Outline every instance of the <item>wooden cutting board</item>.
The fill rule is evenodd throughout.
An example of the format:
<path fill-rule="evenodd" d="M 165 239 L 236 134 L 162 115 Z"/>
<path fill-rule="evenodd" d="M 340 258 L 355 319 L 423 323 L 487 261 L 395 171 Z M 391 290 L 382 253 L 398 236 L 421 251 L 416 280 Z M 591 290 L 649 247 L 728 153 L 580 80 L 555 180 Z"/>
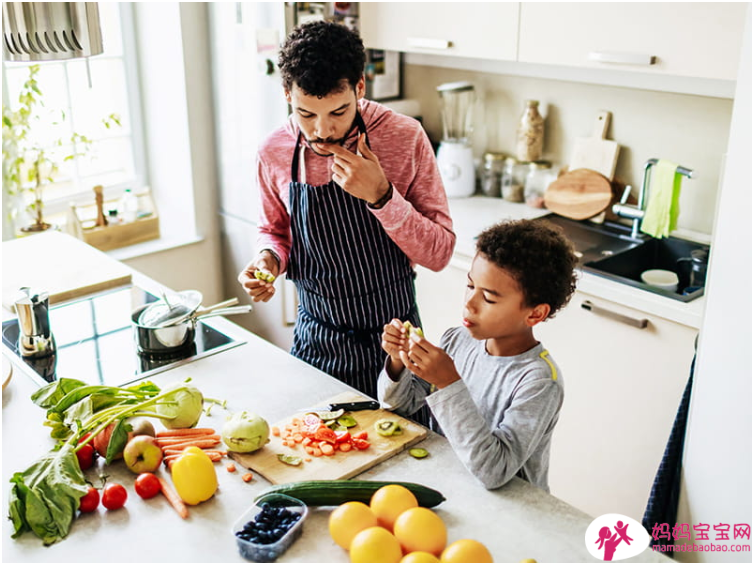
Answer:
<path fill-rule="evenodd" d="M 131 273 L 128 267 L 70 235 L 55 231 L 51 231 L 3 242 L 2 247 L 2 263 L 3 267 L 2 294 L 3 307 L 14 312 L 14 303 L 20 287 L 29 287 L 36 291 L 48 291 L 50 304 L 62 302 L 78 297 L 127 284 L 131 282 Z"/>
<path fill-rule="evenodd" d="M 620 148 L 617 142 L 605 139 L 609 125 L 611 114 L 607 111 L 600 111 L 595 121 L 593 133 L 591 137 L 576 138 L 575 147 L 569 165 L 569 170 L 573 171 L 584 168 L 598 172 L 609 180 L 613 180 Z"/>
<path fill-rule="evenodd" d="M 568 218 L 579 220 L 590 218 L 604 211 L 613 199 L 612 191 L 610 182 L 602 175 L 590 169 L 578 169 L 563 174 L 546 189 L 544 199 L 545 207 L 555 213 Z"/>
<path fill-rule="evenodd" d="M 334 480 L 351 478 L 369 469 L 408 448 L 426 437 L 428 430 L 422 426 L 383 409 L 350 412 L 359 425 L 348 430 L 353 434 L 366 429 L 370 446 L 366 451 L 353 449 L 348 452 L 337 452 L 333 456 L 310 457 L 299 443 L 293 448 L 283 446 L 281 438 L 272 436 L 266 446 L 251 454 L 244 454 L 229 452 L 229 456 L 242 465 L 262 476 L 273 484 L 279 484 L 307 480 Z M 387 437 L 380 436 L 374 429 L 374 423 L 381 418 L 389 418 L 399 421 L 403 434 Z M 330 399 L 315 403 L 311 406 L 324 406 L 331 403 L 364 400 L 369 399 L 355 393 L 347 392 Z M 312 459 L 303 462 L 298 466 L 293 466 L 280 462 L 277 456 L 279 453 Z M 296 416 L 301 417 L 306 412 L 298 412 L 273 425 L 282 430 Z"/>

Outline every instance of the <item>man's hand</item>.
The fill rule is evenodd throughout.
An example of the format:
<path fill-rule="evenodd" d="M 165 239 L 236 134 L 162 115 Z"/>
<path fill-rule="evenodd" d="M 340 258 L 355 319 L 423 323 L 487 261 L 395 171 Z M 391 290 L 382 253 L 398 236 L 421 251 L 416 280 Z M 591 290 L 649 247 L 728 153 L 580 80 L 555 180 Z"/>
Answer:
<path fill-rule="evenodd" d="M 413 333 L 409 336 L 409 344 L 408 351 L 400 351 L 400 357 L 404 365 L 417 376 L 439 388 L 443 388 L 461 379 L 451 357 L 442 349 L 433 345 L 423 337 Z"/>
<path fill-rule="evenodd" d="M 373 204 L 379 201 L 387 192 L 390 186 L 388 181 L 376 155 L 367 147 L 365 134 L 360 134 L 357 146 L 362 156 L 352 153 L 340 145 L 322 145 L 333 154 L 334 162 L 332 168 L 333 180 L 347 192 L 358 198 Z"/>
<path fill-rule="evenodd" d="M 393 319 L 390 323 L 386 324 L 383 329 L 381 346 L 390 357 L 390 363 L 388 367 L 388 373 L 391 378 L 397 378 L 404 366 L 403 362 L 401 359 L 400 352 L 408 352 L 407 330 L 399 319 Z"/>
<path fill-rule="evenodd" d="M 267 282 L 256 277 L 255 272 L 260 271 L 272 274 L 275 278 L 279 273 L 279 264 L 277 259 L 273 254 L 266 250 L 264 250 L 251 262 L 245 267 L 243 271 L 239 274 L 238 279 L 244 290 L 251 297 L 254 302 L 266 302 L 270 300 L 275 293 L 274 282 Z"/>

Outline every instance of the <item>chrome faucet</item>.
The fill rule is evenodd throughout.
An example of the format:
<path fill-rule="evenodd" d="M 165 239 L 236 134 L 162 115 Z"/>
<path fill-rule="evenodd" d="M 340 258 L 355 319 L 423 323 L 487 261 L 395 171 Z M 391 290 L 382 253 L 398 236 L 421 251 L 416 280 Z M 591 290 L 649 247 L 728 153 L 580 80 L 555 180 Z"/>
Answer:
<path fill-rule="evenodd" d="M 658 159 L 649 159 L 644 166 L 644 175 L 641 189 L 639 193 L 636 206 L 626 204 L 632 190 L 632 186 L 627 185 L 619 203 L 612 206 L 613 213 L 620 217 L 632 220 L 632 227 L 631 238 L 638 238 L 640 224 L 645 215 L 648 196 L 650 176 L 650 169 L 658 163 Z M 693 170 L 678 165 L 676 172 L 685 176 L 690 179 L 693 178 Z"/>

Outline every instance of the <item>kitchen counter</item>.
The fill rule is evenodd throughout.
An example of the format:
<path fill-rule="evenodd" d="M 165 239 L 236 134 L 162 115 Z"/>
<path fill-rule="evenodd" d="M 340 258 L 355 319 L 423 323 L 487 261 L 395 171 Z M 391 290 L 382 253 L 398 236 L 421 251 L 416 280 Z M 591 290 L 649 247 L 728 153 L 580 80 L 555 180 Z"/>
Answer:
<path fill-rule="evenodd" d="M 241 479 L 241 472 L 227 473 L 223 464 L 216 464 L 220 488 L 212 499 L 190 509 L 190 518 L 181 520 L 162 496 L 143 501 L 133 492 L 134 475 L 120 462 L 103 469 L 111 482 L 119 482 L 128 488 L 129 497 L 124 509 L 109 512 L 103 508 L 75 520 L 68 538 L 47 548 L 30 532 L 12 541 L 10 520 L 3 520 L 3 562 L 243 562 L 230 529 L 233 521 L 251 505 L 253 498 L 270 486 L 261 476 L 246 484 Z M 487 491 L 466 471 L 444 438 L 432 432 L 420 445 L 430 451 L 430 457 L 419 461 L 402 452 L 359 476 L 363 479 L 421 482 L 444 493 L 447 500 L 435 509 L 448 526 L 449 542 L 466 537 L 478 539 L 487 545 L 497 561 L 517 562 L 530 557 L 542 562 L 596 562 L 585 548 L 584 533 L 593 518 L 518 478 L 499 490 Z M 228 411 L 250 410 L 272 422 L 284 419 L 294 411 L 350 389 L 345 385 L 227 320 L 218 317 L 211 322 L 218 329 L 245 342 L 241 345 L 155 375 L 151 379 L 160 387 L 189 378 L 208 397 L 227 400 Z M 43 411 L 31 403 L 30 397 L 37 385 L 15 365 L 13 378 L 3 393 L 3 506 L 7 510 L 11 474 L 26 468 L 54 445 L 43 422 Z M 312 508 L 301 538 L 278 560 L 282 562 L 348 562 L 348 554 L 333 543 L 327 531 L 328 508 Z M 211 417 L 203 416 L 198 426 L 221 429 L 226 413 L 215 405 Z M 665 557 L 647 550 L 629 562 L 671 562 Z M 150 291 L 158 290 L 159 285 L 134 271 L 133 282 Z M 86 472 L 88 478 L 98 485 L 96 467 Z M 4 310 L 4 320 L 13 314 Z"/>
<path fill-rule="evenodd" d="M 449 199 L 450 210 L 457 236 L 456 246 L 452 264 L 462 269 L 468 269 L 475 254 L 476 238 L 481 231 L 497 222 L 505 220 L 532 219 L 550 214 L 549 210 L 533 208 L 525 204 L 513 203 L 497 198 L 475 196 L 468 198 Z M 705 295 L 690 302 L 685 303 L 648 292 L 584 271 L 580 271 L 577 287 L 580 291 L 697 329 L 701 328 L 705 304 Z"/>

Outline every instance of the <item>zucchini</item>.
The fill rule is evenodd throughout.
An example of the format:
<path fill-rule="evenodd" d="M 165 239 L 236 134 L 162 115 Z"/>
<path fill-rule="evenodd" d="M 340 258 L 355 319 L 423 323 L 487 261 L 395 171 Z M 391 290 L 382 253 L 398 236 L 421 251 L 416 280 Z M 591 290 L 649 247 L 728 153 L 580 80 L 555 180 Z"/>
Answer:
<path fill-rule="evenodd" d="M 414 494 L 420 506 L 430 508 L 437 506 L 446 499 L 439 491 L 416 483 L 392 481 L 342 480 L 311 480 L 274 485 L 256 497 L 255 501 L 268 494 L 284 494 L 302 501 L 309 506 L 337 506 L 346 502 L 357 501 L 369 504 L 373 493 L 383 486 L 394 484 L 403 486 Z"/>

